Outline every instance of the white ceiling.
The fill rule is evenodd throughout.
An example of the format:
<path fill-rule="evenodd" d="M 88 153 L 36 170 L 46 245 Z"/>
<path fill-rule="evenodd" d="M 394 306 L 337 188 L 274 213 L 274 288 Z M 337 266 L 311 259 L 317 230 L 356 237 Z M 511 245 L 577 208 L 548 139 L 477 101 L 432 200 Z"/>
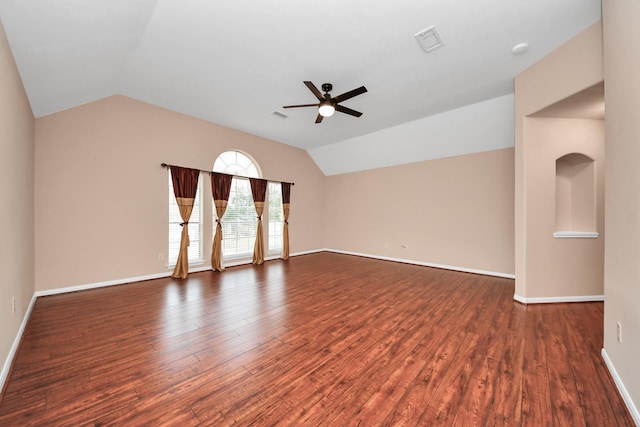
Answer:
<path fill-rule="evenodd" d="M 119 94 L 308 150 L 350 139 L 466 105 L 512 93 L 514 76 L 601 17 L 600 0 L 396 0 L 392 1 L 338 0 L 238 0 L 230 1 L 200 0 L 0 0 L 0 14 L 35 116 L 39 117 L 112 95 Z M 364 112 L 360 119 L 338 113 L 316 125 L 314 108 L 282 109 L 283 105 L 316 102 L 302 80 L 310 80 L 318 86 L 327 81 L 334 84 L 334 96 L 365 84 L 369 92 L 344 102 L 345 106 Z M 425 55 L 412 35 L 435 24 L 445 46 Z M 524 55 L 513 56 L 510 49 L 519 42 L 528 42 L 531 48 Z M 290 115 L 284 120 L 271 114 L 278 110 Z"/>

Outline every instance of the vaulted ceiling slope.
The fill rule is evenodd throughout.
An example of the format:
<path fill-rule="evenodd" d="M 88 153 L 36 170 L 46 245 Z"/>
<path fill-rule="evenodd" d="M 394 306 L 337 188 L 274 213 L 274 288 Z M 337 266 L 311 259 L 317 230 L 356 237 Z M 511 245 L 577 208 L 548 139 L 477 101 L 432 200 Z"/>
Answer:
<path fill-rule="evenodd" d="M 496 0 L 406 0 L 384 1 L 239 0 L 229 1 L 193 0 L 0 0 L 1 18 L 36 118 L 112 95 L 119 94 L 308 150 L 357 137 L 452 109 L 512 93 L 513 77 L 601 17 L 600 0 L 540 0 L 518 1 Z M 364 113 L 359 119 L 339 113 L 314 125 L 316 111 L 312 108 L 281 110 L 283 105 L 316 102 L 302 80 L 309 80 L 319 86 L 326 81 L 334 85 L 333 96 L 365 84 L 369 91 L 342 104 Z M 427 54 L 422 51 L 413 35 L 435 24 L 445 46 Z M 521 56 L 513 56 L 510 49 L 519 42 L 529 42 L 530 50 Z M 276 110 L 287 113 L 286 120 L 271 114 Z"/>

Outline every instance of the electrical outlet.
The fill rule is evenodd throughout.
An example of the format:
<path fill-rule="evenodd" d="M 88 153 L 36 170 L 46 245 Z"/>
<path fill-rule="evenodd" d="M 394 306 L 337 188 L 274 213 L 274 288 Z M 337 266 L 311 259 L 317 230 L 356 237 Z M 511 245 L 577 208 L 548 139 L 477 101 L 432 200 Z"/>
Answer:
<path fill-rule="evenodd" d="M 14 297 L 12 297 L 12 313 L 15 313 L 16 311 L 16 298 Z"/>
<path fill-rule="evenodd" d="M 622 343 L 622 330 L 621 323 L 619 322 L 617 322 L 617 339 L 619 343 Z"/>

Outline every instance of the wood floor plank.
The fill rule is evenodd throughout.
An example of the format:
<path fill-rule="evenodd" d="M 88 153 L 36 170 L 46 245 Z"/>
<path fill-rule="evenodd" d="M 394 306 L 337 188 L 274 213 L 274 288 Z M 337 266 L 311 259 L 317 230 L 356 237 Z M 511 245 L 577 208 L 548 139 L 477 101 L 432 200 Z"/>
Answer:
<path fill-rule="evenodd" d="M 470 426 L 609 425 L 634 426 L 601 358 L 603 303 L 524 306 L 513 301 L 514 286 L 511 280 L 330 253 L 319 253 L 253 266 L 232 267 L 223 273 L 205 272 L 191 274 L 187 280 L 163 279 L 38 298 L 0 402 L 0 425 L 15 426 L 227 425 L 282 426 L 319 425 L 344 426 Z"/>
<path fill-rule="evenodd" d="M 548 364 L 546 348 L 546 339 L 550 325 L 546 324 L 543 317 L 543 307 L 527 307 L 525 322 L 525 351 L 523 363 L 522 386 L 522 426 L 553 425 L 551 397 L 548 370 Z"/>
<path fill-rule="evenodd" d="M 520 425 L 522 412 L 522 387 L 525 346 L 525 322 L 526 308 L 518 302 L 505 303 L 509 309 L 509 318 L 506 329 L 503 333 L 502 353 L 498 357 L 497 371 L 493 379 L 494 383 L 494 398 L 488 423 L 491 424 L 493 419 L 497 425 Z"/>
<path fill-rule="evenodd" d="M 548 328 L 547 344 L 547 353 L 550 395 L 552 404 L 552 411 L 555 424 L 563 426 L 587 426 L 581 406 L 573 370 L 570 364 L 571 358 L 580 356 L 575 354 L 569 354 L 566 344 L 568 338 L 562 332 L 563 326 L 559 314 L 560 308 L 556 306 L 547 306 L 546 311 L 546 318 L 550 324 L 559 325 L 561 328 Z"/>
<path fill-rule="evenodd" d="M 498 309 L 507 305 L 504 300 L 506 293 L 502 292 L 499 294 L 493 295 L 487 301 L 483 301 L 483 309 L 476 319 L 479 325 L 490 325 L 487 331 L 481 334 L 476 348 L 470 357 L 477 361 L 472 369 L 468 386 L 460 399 L 455 417 L 456 422 L 460 420 L 468 425 L 486 425 L 492 414 L 492 408 L 496 393 L 494 379 L 498 376 L 499 358 L 505 341 L 503 338 L 506 334 L 508 323 L 509 311 Z M 477 328 L 474 332 L 478 334 Z"/>

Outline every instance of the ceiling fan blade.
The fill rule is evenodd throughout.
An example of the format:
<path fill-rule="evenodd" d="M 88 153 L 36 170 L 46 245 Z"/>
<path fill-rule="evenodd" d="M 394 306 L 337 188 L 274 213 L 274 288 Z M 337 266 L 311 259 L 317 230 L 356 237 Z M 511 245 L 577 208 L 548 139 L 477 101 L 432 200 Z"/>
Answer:
<path fill-rule="evenodd" d="M 321 114 L 318 114 L 316 119 L 315 122 L 317 124 L 321 123 L 323 119 L 324 115 L 323 117 Z"/>
<path fill-rule="evenodd" d="M 316 97 L 319 101 L 324 101 L 325 99 L 321 92 L 317 89 L 313 83 L 309 81 L 304 81 L 304 83 L 309 89 Z"/>
<path fill-rule="evenodd" d="M 344 93 L 333 98 L 333 102 L 339 103 L 346 100 L 354 97 L 363 93 L 367 92 L 366 86 L 362 86 L 358 88 Z"/>
<path fill-rule="evenodd" d="M 318 104 L 302 104 L 300 105 L 294 105 L 284 106 L 281 108 L 290 108 L 307 107 L 316 107 L 320 105 Z"/>
<path fill-rule="evenodd" d="M 343 113 L 348 114 L 353 116 L 358 117 L 362 116 L 363 113 L 340 105 L 336 105 L 336 110 Z"/>

